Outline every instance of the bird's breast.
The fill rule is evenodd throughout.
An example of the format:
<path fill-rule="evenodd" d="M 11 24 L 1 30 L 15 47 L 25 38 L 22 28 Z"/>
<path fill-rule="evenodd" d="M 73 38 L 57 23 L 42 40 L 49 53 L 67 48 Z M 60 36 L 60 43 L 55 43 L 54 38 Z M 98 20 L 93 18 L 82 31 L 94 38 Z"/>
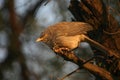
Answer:
<path fill-rule="evenodd" d="M 80 42 L 83 40 L 82 35 L 77 35 L 73 36 L 61 36 L 57 37 L 56 42 L 58 45 L 58 46 L 63 47 L 69 48 L 70 50 L 73 49 L 77 48 Z"/>

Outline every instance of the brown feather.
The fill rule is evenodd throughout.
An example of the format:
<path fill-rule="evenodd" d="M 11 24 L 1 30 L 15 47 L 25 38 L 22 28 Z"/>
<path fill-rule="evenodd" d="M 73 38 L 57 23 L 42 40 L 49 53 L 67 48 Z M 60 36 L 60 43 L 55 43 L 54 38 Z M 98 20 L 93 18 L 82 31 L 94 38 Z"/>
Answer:
<path fill-rule="evenodd" d="M 40 37 L 41 38 L 43 38 L 43 42 L 47 44 L 49 47 L 53 48 L 55 45 L 56 44 L 59 46 L 63 47 L 67 47 L 71 49 L 76 47 L 78 44 L 79 41 L 80 43 L 80 35 L 83 34 L 87 34 L 87 32 L 93 30 L 93 27 L 87 23 L 81 22 L 62 22 L 58 23 L 54 25 L 50 26 L 44 30 Z M 70 45 L 67 44 L 72 44 Z"/>

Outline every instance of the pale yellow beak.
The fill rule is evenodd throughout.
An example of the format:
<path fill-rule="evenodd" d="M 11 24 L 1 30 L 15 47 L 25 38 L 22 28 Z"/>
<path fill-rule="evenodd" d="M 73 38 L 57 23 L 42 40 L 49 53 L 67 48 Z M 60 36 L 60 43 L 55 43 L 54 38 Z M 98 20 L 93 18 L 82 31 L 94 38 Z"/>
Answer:
<path fill-rule="evenodd" d="M 43 38 L 40 38 L 36 39 L 36 42 L 39 42 L 43 40 Z"/>

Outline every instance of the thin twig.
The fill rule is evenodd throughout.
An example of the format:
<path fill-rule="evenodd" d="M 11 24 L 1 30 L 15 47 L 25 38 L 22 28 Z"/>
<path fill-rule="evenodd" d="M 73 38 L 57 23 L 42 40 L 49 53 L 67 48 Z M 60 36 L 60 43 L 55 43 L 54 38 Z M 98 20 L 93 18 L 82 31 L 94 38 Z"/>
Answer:
<path fill-rule="evenodd" d="M 66 75 L 60 79 L 56 79 L 59 80 L 63 80 L 68 77 L 71 76 L 71 75 L 81 69 L 79 68 L 76 69 L 70 73 Z"/>

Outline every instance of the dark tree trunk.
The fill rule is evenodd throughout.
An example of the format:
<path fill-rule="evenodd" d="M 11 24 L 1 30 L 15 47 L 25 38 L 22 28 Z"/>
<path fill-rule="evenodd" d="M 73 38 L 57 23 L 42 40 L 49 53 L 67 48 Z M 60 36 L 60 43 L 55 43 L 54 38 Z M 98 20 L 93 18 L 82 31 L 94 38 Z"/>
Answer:
<path fill-rule="evenodd" d="M 113 15 L 109 13 L 107 8 L 105 4 L 104 4 L 102 0 L 81 0 L 81 2 L 80 2 L 77 0 L 71 0 L 71 6 L 70 4 L 69 9 L 74 16 L 76 20 L 77 21 L 81 21 L 86 22 L 92 25 L 93 26 L 95 31 L 92 32 L 92 35 L 88 36 L 91 37 L 93 40 L 97 41 L 103 45 L 111 51 L 113 51 L 116 53 L 114 54 L 119 54 L 120 56 L 119 52 L 120 54 L 120 27 L 117 20 L 112 16 Z M 104 69 L 109 71 L 110 73 L 116 77 L 119 77 L 120 75 L 120 59 L 116 58 L 117 57 L 109 56 L 108 54 L 108 59 L 105 60 L 111 60 L 110 61 L 112 62 L 106 61 L 105 62 L 105 64 L 103 64 L 107 67 L 104 67 L 100 66 L 100 67 L 104 68 Z M 104 58 L 106 58 L 105 56 Z M 112 64 L 114 65 L 111 65 Z"/>

